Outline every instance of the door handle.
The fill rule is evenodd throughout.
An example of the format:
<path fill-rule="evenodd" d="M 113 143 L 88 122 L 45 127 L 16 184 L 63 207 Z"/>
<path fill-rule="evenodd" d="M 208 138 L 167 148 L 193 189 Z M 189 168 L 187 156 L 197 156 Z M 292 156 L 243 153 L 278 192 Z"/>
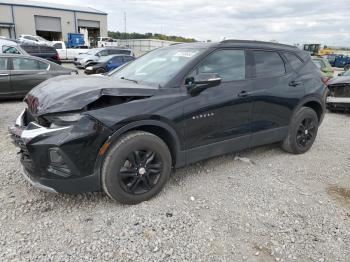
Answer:
<path fill-rule="evenodd" d="M 250 95 L 250 93 L 246 91 L 241 91 L 240 94 L 239 92 L 237 96 L 240 97 L 246 97 Z"/>
<path fill-rule="evenodd" d="M 5 73 L 0 73 L 0 76 L 9 76 L 9 74 Z"/>
<path fill-rule="evenodd" d="M 289 86 L 291 86 L 295 87 L 302 84 L 302 82 L 298 81 L 291 81 L 289 84 Z"/>

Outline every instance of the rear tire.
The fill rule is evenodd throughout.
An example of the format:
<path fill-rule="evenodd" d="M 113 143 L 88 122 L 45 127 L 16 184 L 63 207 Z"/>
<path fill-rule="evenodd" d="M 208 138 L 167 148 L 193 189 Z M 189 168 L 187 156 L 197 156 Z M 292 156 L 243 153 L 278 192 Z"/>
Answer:
<path fill-rule="evenodd" d="M 318 117 L 316 113 L 313 109 L 306 107 L 302 107 L 295 113 L 290 124 L 288 133 L 287 137 L 283 140 L 282 144 L 282 148 L 286 151 L 290 153 L 297 154 L 302 154 L 308 151 L 312 146 L 314 142 L 317 135 L 318 129 Z"/>
<path fill-rule="evenodd" d="M 346 66 L 345 64 L 344 71 L 348 71 L 350 68 L 350 64 L 347 64 Z"/>
<path fill-rule="evenodd" d="M 121 136 L 117 142 L 111 147 L 106 156 L 103 164 L 101 177 L 103 190 L 110 197 L 115 200 L 124 204 L 136 204 L 150 199 L 161 191 L 170 176 L 171 170 L 172 160 L 170 152 L 166 144 L 158 137 L 150 133 L 141 131 L 132 131 Z"/>

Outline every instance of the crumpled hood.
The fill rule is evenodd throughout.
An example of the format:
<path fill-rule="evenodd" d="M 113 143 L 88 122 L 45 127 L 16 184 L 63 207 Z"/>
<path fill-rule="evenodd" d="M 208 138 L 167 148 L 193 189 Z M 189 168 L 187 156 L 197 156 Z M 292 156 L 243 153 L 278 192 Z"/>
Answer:
<path fill-rule="evenodd" d="M 350 76 L 341 76 L 334 78 L 329 81 L 328 85 L 341 84 L 343 84 L 350 83 Z"/>
<path fill-rule="evenodd" d="M 31 90 L 25 98 L 27 104 L 32 113 L 39 115 L 58 112 L 64 112 L 80 110 L 104 95 L 117 96 L 127 96 L 138 97 L 136 96 L 149 97 L 157 93 L 160 89 L 152 87 L 138 84 L 124 80 L 118 79 L 111 77 L 98 75 L 96 76 L 61 76 L 49 79 Z"/>

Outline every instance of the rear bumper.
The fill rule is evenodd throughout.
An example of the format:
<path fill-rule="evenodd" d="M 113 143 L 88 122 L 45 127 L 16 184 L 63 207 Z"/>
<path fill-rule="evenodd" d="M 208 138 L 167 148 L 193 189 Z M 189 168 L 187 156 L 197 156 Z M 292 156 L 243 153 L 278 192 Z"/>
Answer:
<path fill-rule="evenodd" d="M 327 97 L 327 108 L 331 110 L 348 111 L 350 110 L 350 97 Z"/>

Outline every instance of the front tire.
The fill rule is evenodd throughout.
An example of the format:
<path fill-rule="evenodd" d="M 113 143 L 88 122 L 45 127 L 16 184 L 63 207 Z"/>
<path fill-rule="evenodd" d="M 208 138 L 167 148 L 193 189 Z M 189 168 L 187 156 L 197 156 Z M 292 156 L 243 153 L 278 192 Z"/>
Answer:
<path fill-rule="evenodd" d="M 115 200 L 124 204 L 136 204 L 150 199 L 161 191 L 170 176 L 171 170 L 172 160 L 170 152 L 166 144 L 158 137 L 150 133 L 141 131 L 132 131 L 121 136 L 119 140 L 111 147 L 106 156 L 103 164 L 101 177 L 103 190 L 110 197 Z"/>
<path fill-rule="evenodd" d="M 288 135 L 287 136 L 282 143 L 282 148 L 286 151 L 290 153 L 297 154 L 302 154 L 308 151 L 312 146 L 314 142 L 317 135 L 319 123 L 318 122 L 318 117 L 316 113 L 313 109 L 306 107 L 302 107 L 294 114 L 293 118 L 289 127 Z"/>
<path fill-rule="evenodd" d="M 106 73 L 106 70 L 103 68 L 99 68 L 96 70 L 96 74 L 101 74 Z"/>

